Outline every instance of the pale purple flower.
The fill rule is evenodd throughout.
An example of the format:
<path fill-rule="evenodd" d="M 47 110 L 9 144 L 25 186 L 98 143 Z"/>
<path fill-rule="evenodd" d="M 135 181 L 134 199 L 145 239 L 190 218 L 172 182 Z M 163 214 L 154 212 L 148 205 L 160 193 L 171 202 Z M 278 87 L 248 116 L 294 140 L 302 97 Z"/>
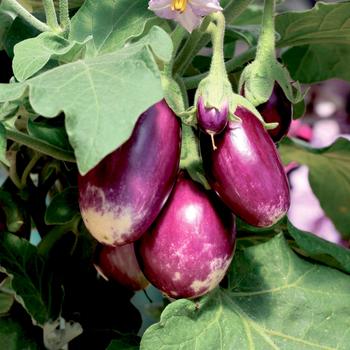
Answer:
<path fill-rule="evenodd" d="M 203 17 L 217 11 L 222 11 L 222 7 L 220 5 L 219 0 L 150 0 L 148 8 L 154 12 L 158 16 L 163 18 L 175 20 L 183 26 L 190 33 L 201 24 Z"/>

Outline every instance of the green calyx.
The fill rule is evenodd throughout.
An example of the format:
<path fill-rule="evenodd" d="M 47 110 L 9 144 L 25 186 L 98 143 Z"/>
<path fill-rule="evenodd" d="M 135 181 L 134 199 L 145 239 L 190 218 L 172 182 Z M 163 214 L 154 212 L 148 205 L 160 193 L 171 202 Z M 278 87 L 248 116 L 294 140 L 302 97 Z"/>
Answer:
<path fill-rule="evenodd" d="M 246 66 L 241 75 L 239 83 L 239 90 L 255 107 L 267 101 L 270 97 L 276 83 L 281 87 L 286 96 L 293 104 L 297 103 L 303 99 L 303 94 L 302 94 L 298 83 L 292 84 L 292 80 L 287 69 L 277 61 L 275 53 L 275 26 L 274 22 L 275 4 L 275 0 L 265 0 L 261 34 L 259 40 L 255 60 L 250 64 Z"/>

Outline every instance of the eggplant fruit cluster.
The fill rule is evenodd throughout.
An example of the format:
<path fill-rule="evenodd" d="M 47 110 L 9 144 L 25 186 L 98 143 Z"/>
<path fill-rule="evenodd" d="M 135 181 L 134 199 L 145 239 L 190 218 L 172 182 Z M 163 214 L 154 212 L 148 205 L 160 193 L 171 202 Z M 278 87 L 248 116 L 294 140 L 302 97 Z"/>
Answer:
<path fill-rule="evenodd" d="M 202 133 L 200 139 L 203 160 L 208 178 L 213 190 L 207 191 L 200 184 L 193 181 L 185 171 L 179 170 L 181 139 L 181 124 L 163 99 L 151 107 L 140 116 L 130 137 L 123 145 L 106 157 L 85 176 L 79 176 L 79 202 L 83 219 L 90 233 L 101 243 L 96 259 L 96 269 L 107 279 L 112 279 L 133 290 L 144 289 L 149 281 L 169 297 L 176 298 L 195 298 L 208 292 L 217 286 L 226 274 L 234 253 L 236 235 L 235 214 L 255 226 L 270 226 L 282 217 L 289 207 L 289 187 L 274 144 L 260 121 L 247 109 L 239 106 L 235 114 L 242 120 L 238 122 L 229 121 L 223 131 L 216 136 L 217 149 L 213 149 L 210 135 Z"/>

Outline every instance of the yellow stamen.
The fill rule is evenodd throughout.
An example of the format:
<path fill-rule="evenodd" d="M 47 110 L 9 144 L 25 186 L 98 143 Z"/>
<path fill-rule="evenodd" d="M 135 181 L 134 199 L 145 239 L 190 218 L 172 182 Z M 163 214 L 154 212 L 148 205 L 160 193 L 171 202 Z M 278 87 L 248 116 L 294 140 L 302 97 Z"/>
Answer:
<path fill-rule="evenodd" d="M 183 12 L 186 10 L 187 2 L 189 0 L 172 0 L 171 6 L 171 10 L 174 11 L 178 11 L 182 13 Z"/>

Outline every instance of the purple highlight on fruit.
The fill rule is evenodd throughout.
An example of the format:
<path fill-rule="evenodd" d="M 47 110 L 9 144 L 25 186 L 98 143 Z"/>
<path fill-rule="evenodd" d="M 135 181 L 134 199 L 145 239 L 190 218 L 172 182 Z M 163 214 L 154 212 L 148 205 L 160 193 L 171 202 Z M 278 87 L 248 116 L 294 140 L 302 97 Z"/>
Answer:
<path fill-rule="evenodd" d="M 110 245 L 121 245 L 135 241 L 144 233 L 155 219 L 166 201 L 176 180 L 179 165 L 181 141 L 181 127 L 179 121 L 163 99 L 151 107 L 140 116 L 130 138 L 116 150 L 107 156 L 94 168 L 84 176 L 79 176 L 78 180 L 79 192 L 79 204 L 84 222 L 89 231 L 99 242 Z"/>
<path fill-rule="evenodd" d="M 218 199 L 213 192 L 209 192 L 182 173 L 179 177 L 171 195 L 160 215 L 147 233 L 141 238 L 139 250 L 140 265 L 147 279 L 165 294 L 173 298 L 196 298 L 208 292 L 217 286 L 223 278 L 229 266 L 233 256 L 236 235 L 235 228 L 235 217 Z"/>
<path fill-rule="evenodd" d="M 145 289 L 149 283 L 142 272 L 138 263 L 135 253 L 134 243 L 130 243 L 122 246 L 111 246 L 101 245 L 98 249 L 97 257 L 95 266 L 100 275 L 106 279 L 115 281 L 127 288 L 135 291 Z"/>
<path fill-rule="evenodd" d="M 213 152 L 209 137 L 201 133 L 201 148 L 204 166 L 210 184 L 226 205 L 237 215 L 251 225 L 262 227 L 269 227 L 275 223 L 284 216 L 290 205 L 290 198 L 288 182 L 275 145 L 259 120 L 246 108 L 239 106 L 234 114 L 242 121 L 230 121 L 222 134 L 218 135 L 216 140 L 217 150 Z"/>
<path fill-rule="evenodd" d="M 257 108 L 266 123 L 273 123 L 277 122 L 279 123 L 277 127 L 273 129 L 267 130 L 270 136 L 274 142 L 278 142 L 288 133 L 292 120 L 292 116 L 293 112 L 292 107 L 292 103 L 288 100 L 283 91 L 281 87 L 276 83 L 275 84 L 273 91 L 268 101 L 258 106 Z"/>
<path fill-rule="evenodd" d="M 198 100 L 197 107 L 197 119 L 199 127 L 204 131 L 211 136 L 213 148 L 216 149 L 214 139 L 214 135 L 222 132 L 226 126 L 228 122 L 228 104 L 226 100 L 218 111 L 216 107 L 206 108 L 202 96 L 200 96 Z"/>

